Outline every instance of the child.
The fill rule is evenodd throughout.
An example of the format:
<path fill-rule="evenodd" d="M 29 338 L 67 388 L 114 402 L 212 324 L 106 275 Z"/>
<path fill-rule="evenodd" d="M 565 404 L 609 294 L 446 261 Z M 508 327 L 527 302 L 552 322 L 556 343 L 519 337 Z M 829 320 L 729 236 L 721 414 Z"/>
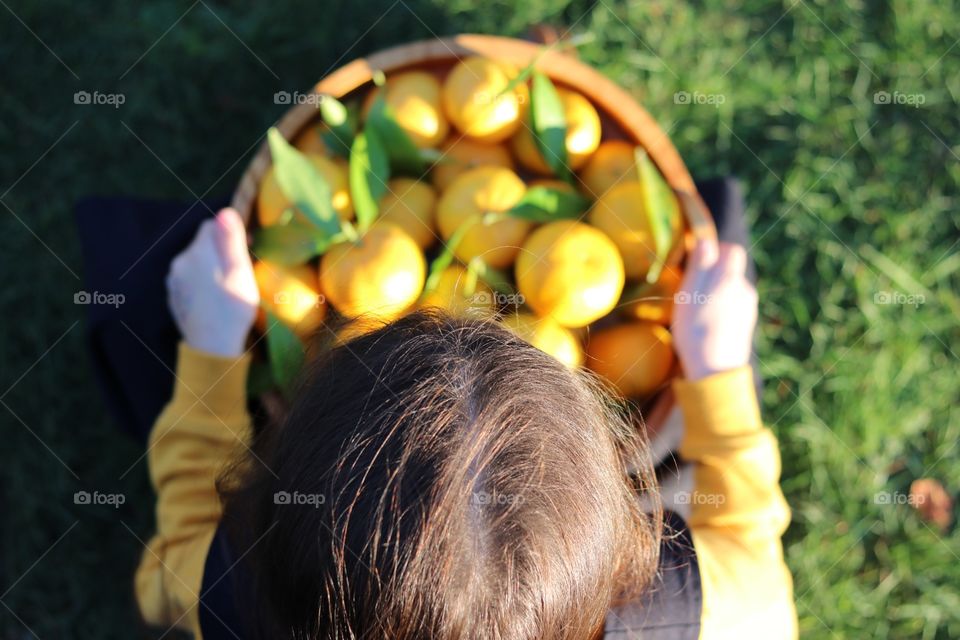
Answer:
<path fill-rule="evenodd" d="M 171 308 L 182 334 L 174 396 L 156 423 L 149 445 L 149 473 L 158 495 L 157 528 L 136 575 L 136 596 L 147 622 L 191 630 L 199 637 L 455 639 L 732 638 L 793 638 L 797 633 L 791 581 L 779 542 L 790 515 L 778 485 L 779 461 L 776 439 L 761 424 L 749 360 L 757 303 L 755 290 L 745 277 L 746 253 L 738 246 L 701 242 L 692 254 L 683 286 L 693 304 L 676 305 L 673 335 L 686 378 L 673 384 L 686 424 L 680 455 L 696 465 L 689 523 L 661 510 L 646 443 L 586 376 L 569 370 L 494 324 L 419 312 L 322 354 L 309 368 L 284 425 L 253 438 L 244 395 L 249 356 L 244 347 L 259 304 L 242 222 L 234 210 L 225 210 L 201 226 L 193 243 L 173 262 L 167 281 Z M 634 477 L 623 472 L 627 460 L 640 461 Z"/>

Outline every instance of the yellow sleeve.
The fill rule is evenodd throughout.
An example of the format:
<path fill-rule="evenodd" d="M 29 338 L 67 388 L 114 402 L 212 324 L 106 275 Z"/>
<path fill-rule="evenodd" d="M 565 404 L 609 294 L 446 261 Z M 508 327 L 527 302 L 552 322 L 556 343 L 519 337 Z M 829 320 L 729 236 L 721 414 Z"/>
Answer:
<path fill-rule="evenodd" d="M 156 520 L 157 531 L 147 544 L 135 576 L 135 593 L 142 614 L 148 623 L 192 631 L 199 637 L 198 600 L 207 551 L 221 516 L 221 507 L 214 481 L 224 464 L 250 436 L 250 419 L 246 407 L 245 387 L 250 356 L 232 359 L 208 355 L 180 343 L 175 387 L 172 399 L 158 418 L 148 442 L 148 463 L 150 479 L 157 495 Z"/>
<path fill-rule="evenodd" d="M 797 619 L 793 596 L 792 579 L 784 560 L 781 537 L 790 522 L 790 510 L 779 486 L 780 458 L 776 436 L 762 424 L 750 366 L 746 366 L 693 382 L 678 380 L 673 385 L 684 418 L 685 434 L 680 449 L 681 456 L 694 464 L 694 491 L 690 498 L 691 512 L 689 524 L 699 560 L 703 591 L 701 639 L 757 637 L 787 639 L 797 637 Z"/>

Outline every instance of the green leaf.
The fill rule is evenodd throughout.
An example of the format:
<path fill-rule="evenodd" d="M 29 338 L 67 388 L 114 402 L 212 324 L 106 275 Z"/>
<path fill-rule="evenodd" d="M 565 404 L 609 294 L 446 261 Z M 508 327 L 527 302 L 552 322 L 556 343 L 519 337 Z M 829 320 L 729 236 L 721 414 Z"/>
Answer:
<path fill-rule="evenodd" d="M 589 207 L 590 201 L 579 194 L 544 186 L 535 186 L 528 189 L 521 200 L 505 213 L 514 217 L 536 222 L 548 222 L 561 219 L 577 219 Z"/>
<path fill-rule="evenodd" d="M 505 87 L 497 94 L 496 98 L 499 98 L 513 90 L 520 84 L 526 81 L 534 70 L 539 61 L 546 53 L 555 48 L 557 43 L 547 46 L 541 46 L 532 60 L 519 71 L 518 75 L 511 79 Z M 575 48 L 587 43 L 592 42 L 595 38 L 594 34 L 589 33 L 568 37 L 566 33 L 561 39 L 564 47 L 570 47 Z"/>
<path fill-rule="evenodd" d="M 656 258 L 647 275 L 647 281 L 652 283 L 658 280 L 681 226 L 681 214 L 678 201 L 673 191 L 643 148 L 637 146 L 635 153 L 639 181 L 643 189 L 643 203 L 653 238 Z"/>
<path fill-rule="evenodd" d="M 483 268 L 485 264 L 479 257 L 473 257 L 467 264 L 465 277 L 463 281 L 462 292 L 463 296 L 468 298 L 474 295 L 479 279 L 479 273 Z"/>
<path fill-rule="evenodd" d="M 355 124 L 350 112 L 344 104 L 332 96 L 325 94 L 321 97 L 319 105 L 321 116 L 327 128 L 321 135 L 324 141 L 332 151 L 344 157 L 348 157 L 355 134 Z"/>
<path fill-rule="evenodd" d="M 327 236 L 332 236 L 340 231 L 340 220 L 333 207 L 330 187 L 306 156 L 289 144 L 273 126 L 268 133 L 268 140 L 279 186 L 284 195 L 295 205 L 314 226 Z"/>
<path fill-rule="evenodd" d="M 548 51 L 548 47 L 542 47 L 530 62 L 520 70 L 516 76 L 512 78 L 502 90 L 495 96 L 494 100 L 500 99 L 507 94 L 515 90 L 517 86 L 526 82 L 535 69 L 536 65 L 542 57 Z"/>
<path fill-rule="evenodd" d="M 530 123 L 537 146 L 544 160 L 556 176 L 569 181 L 572 176 L 567 164 L 566 141 L 567 124 L 563 104 L 555 87 L 550 79 L 543 73 L 534 71 L 532 75 L 532 84 L 530 94 L 530 108 L 529 113 Z"/>
<path fill-rule="evenodd" d="M 424 293 L 429 293 L 436 289 L 441 275 L 446 268 L 452 264 L 455 250 L 469 230 L 482 221 L 482 216 L 478 215 L 473 215 L 466 220 L 454 232 L 444 245 L 443 251 L 431 262 L 429 271 L 424 288 Z"/>
<path fill-rule="evenodd" d="M 423 154 L 406 132 L 398 123 L 384 100 L 382 93 L 385 89 L 381 89 L 374 99 L 367 116 L 366 128 L 374 130 L 379 137 L 388 154 L 391 165 L 403 172 L 418 176 L 422 174 L 425 170 Z"/>
<path fill-rule="evenodd" d="M 314 226 L 297 221 L 291 221 L 290 223 L 273 225 L 257 229 L 254 233 L 251 251 L 257 258 L 285 266 L 290 266 L 302 264 L 325 252 L 329 246 L 340 239 L 341 235 L 325 236 Z"/>
<path fill-rule="evenodd" d="M 284 394 L 289 398 L 304 362 L 304 348 L 303 344 L 294 332 L 269 311 L 265 311 L 267 329 L 266 334 L 267 352 L 273 379 Z"/>
<path fill-rule="evenodd" d="M 476 273 L 477 277 L 493 289 L 498 292 L 505 295 L 511 295 L 516 293 L 508 272 L 489 267 L 482 259 L 474 258 L 467 267 Z"/>
<path fill-rule="evenodd" d="M 359 228 L 361 232 L 369 228 L 378 215 L 380 200 L 387 191 L 387 182 L 390 177 L 390 168 L 387 153 L 375 129 L 367 128 L 355 137 L 350 151 L 349 172 L 349 182 L 352 200 Z"/>

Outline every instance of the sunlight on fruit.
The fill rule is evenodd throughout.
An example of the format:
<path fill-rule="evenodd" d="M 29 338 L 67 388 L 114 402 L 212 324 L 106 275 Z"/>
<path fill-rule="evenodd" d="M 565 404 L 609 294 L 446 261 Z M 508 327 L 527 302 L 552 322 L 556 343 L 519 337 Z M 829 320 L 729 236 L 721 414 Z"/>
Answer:
<path fill-rule="evenodd" d="M 549 223 L 534 231 L 527 240 L 517 259 L 515 273 L 519 291 L 525 298 L 526 302 L 538 315 L 551 317 L 565 327 L 582 327 L 606 315 L 616 306 L 624 285 L 623 261 L 613 242 L 599 230 L 584 223 L 568 220 Z"/>
<path fill-rule="evenodd" d="M 623 182 L 609 190 L 594 204 L 589 214 L 589 222 L 607 234 L 616 245 L 623 258 L 626 276 L 630 279 L 640 279 L 645 277 L 656 257 L 655 246 L 647 215 L 643 203 L 643 189 L 638 181 Z"/>
<path fill-rule="evenodd" d="M 426 275 L 426 265 L 421 250 L 409 234 L 392 224 L 380 224 L 369 229 L 358 244 L 347 241 L 334 245 L 323 256 L 320 263 L 320 277 L 321 287 L 331 305 L 346 317 L 354 317 L 367 315 L 387 319 L 397 318 L 417 300 L 423 288 Z"/>
<path fill-rule="evenodd" d="M 676 267 L 668 267 L 663 270 L 658 281 L 652 284 L 643 283 L 624 293 L 624 298 L 621 304 L 622 316 L 638 320 L 646 320 L 669 326 L 672 318 L 675 297 L 681 286 L 682 275 Z"/>
<path fill-rule="evenodd" d="M 584 363 L 584 353 L 578 336 L 572 331 L 562 326 L 550 318 L 540 318 L 530 313 L 521 312 L 510 314 L 505 314 L 500 322 L 531 345 L 552 356 L 569 368 L 576 369 Z"/>
<path fill-rule="evenodd" d="M 508 169 L 485 166 L 470 170 L 458 176 L 440 198 L 437 209 L 437 225 L 444 240 L 449 240 L 462 224 L 475 222 L 454 250 L 456 256 L 465 264 L 474 258 L 482 258 L 490 267 L 501 268 L 510 266 L 516 258 L 522 244 L 532 225 L 526 221 L 509 217 L 488 224 L 481 220 L 486 214 L 504 212 L 519 202 L 526 190 L 526 186 L 518 176 Z"/>
<path fill-rule="evenodd" d="M 318 288 L 317 276 L 314 269 L 306 265 L 287 267 L 259 261 L 254 264 L 254 275 L 261 294 L 261 303 L 280 320 L 302 335 L 310 334 L 322 324 L 326 316 L 326 304 Z M 265 328 L 265 317 L 262 311 L 257 323 L 261 331 Z"/>
<path fill-rule="evenodd" d="M 507 91 L 508 83 L 520 72 L 513 65 L 480 57 L 469 57 L 462 60 L 450 71 L 443 86 L 442 95 L 443 107 L 448 118 L 459 131 L 477 140 L 491 143 L 503 141 L 513 134 L 521 125 L 520 121 L 524 106 L 529 101 L 528 90 L 525 84 L 518 84 L 514 89 Z"/>
<path fill-rule="evenodd" d="M 429 148 L 438 146 L 449 133 L 449 124 L 441 106 L 441 85 L 433 75 L 425 72 L 413 71 L 390 76 L 387 81 L 385 88 L 377 88 L 370 92 L 365 103 L 364 117 L 375 96 L 383 92 L 385 103 L 397 122 L 406 132 L 418 147 Z"/>
<path fill-rule="evenodd" d="M 666 383 L 675 362 L 670 333 L 661 325 L 648 322 L 634 322 L 614 326 L 591 334 L 588 340 L 586 364 L 589 368 L 612 382 L 625 397 L 646 397 Z"/>

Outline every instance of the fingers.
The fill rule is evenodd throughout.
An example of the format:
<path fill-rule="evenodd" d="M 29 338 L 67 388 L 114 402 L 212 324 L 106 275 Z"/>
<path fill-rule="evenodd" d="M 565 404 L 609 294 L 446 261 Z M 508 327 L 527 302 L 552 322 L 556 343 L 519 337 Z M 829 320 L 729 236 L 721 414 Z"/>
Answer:
<path fill-rule="evenodd" d="M 738 276 L 745 276 L 748 262 L 748 256 L 745 248 L 738 244 L 723 242 L 719 243 L 717 266 L 726 274 Z"/>
<path fill-rule="evenodd" d="M 698 238 L 688 260 L 682 284 L 680 289 L 689 292 L 702 290 L 709 278 L 718 256 L 718 248 L 715 240 Z"/>
<path fill-rule="evenodd" d="M 220 211 L 210 223 L 214 233 L 215 244 L 225 270 L 246 266 L 250 265 L 246 231 L 244 224 L 238 213 L 233 208 L 225 208 Z"/>
<path fill-rule="evenodd" d="M 716 263 L 719 256 L 719 249 L 718 244 L 715 239 L 698 238 L 689 258 L 689 269 L 697 271 L 709 271 Z"/>

